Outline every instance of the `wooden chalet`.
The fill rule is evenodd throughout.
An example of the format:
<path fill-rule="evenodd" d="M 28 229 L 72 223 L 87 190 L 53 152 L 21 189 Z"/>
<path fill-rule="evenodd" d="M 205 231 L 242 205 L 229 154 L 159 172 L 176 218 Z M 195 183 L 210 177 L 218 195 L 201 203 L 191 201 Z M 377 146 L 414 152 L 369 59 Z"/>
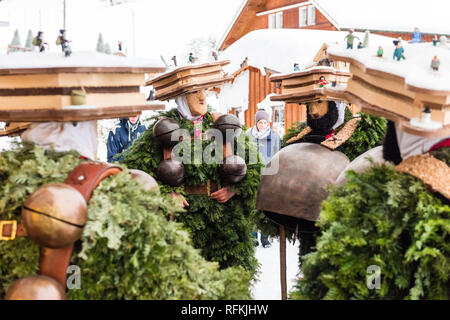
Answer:
<path fill-rule="evenodd" d="M 355 33 L 362 42 L 366 29 L 371 32 L 371 39 L 382 42 L 385 47 L 392 46 L 392 39 L 387 37 L 400 37 L 404 40 L 410 40 L 415 27 L 418 27 L 422 34 L 422 41 L 431 41 L 436 34 L 450 36 L 450 26 L 445 26 L 444 19 L 434 23 L 431 18 L 426 20 L 410 18 L 424 13 L 422 9 L 411 6 L 403 9 L 401 15 L 392 14 L 392 22 L 385 22 L 389 27 L 382 25 L 373 17 L 375 9 L 380 10 L 380 6 L 388 9 L 388 0 L 381 0 L 369 3 L 365 1 L 353 0 L 339 1 L 329 0 L 244 0 L 241 6 L 218 44 L 221 59 L 232 60 L 232 65 L 228 70 L 234 77 L 235 81 L 239 78 L 248 82 L 248 91 L 240 90 L 240 94 L 245 93 L 247 97 L 238 101 L 225 100 L 220 103 L 249 127 L 254 125 L 254 114 L 261 107 L 272 113 L 272 124 L 277 128 L 283 128 L 282 133 L 286 132 L 295 122 L 306 121 L 306 107 L 293 103 L 275 104 L 270 99 L 270 95 L 282 93 L 276 83 L 269 81 L 272 75 L 294 72 L 293 63 L 298 62 L 301 70 L 317 66 L 318 62 L 327 57 L 327 46 L 325 42 L 331 43 L 342 42 L 350 29 L 355 29 Z M 261 50 L 260 54 L 270 56 L 264 60 L 250 56 L 241 56 L 228 52 L 235 51 L 238 45 L 242 51 Z M 251 42 L 251 38 L 266 31 L 266 47 L 263 39 L 248 46 L 241 45 L 241 42 Z M 271 63 L 270 59 L 286 60 L 290 66 L 283 66 Z M 312 41 L 310 37 L 317 37 L 323 41 Z M 378 35 L 387 36 L 384 41 Z M 322 29 L 323 35 L 316 32 Z M 353 105 L 354 112 L 359 109 Z M 292 46 L 298 41 L 297 48 Z M 283 36 L 289 32 L 292 36 Z M 399 23 L 404 25 L 399 28 Z M 427 25 L 422 26 L 426 21 Z"/>

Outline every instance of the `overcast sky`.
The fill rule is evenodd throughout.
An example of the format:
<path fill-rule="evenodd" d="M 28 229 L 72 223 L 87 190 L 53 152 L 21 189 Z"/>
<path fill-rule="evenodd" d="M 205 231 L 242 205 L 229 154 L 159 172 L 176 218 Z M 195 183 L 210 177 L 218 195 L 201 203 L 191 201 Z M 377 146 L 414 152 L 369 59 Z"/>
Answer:
<path fill-rule="evenodd" d="M 95 50 L 99 31 L 103 34 L 104 40 L 110 43 L 111 47 L 115 49 L 118 39 L 123 41 L 129 55 L 133 55 L 133 12 L 134 16 L 136 56 L 158 57 L 162 54 L 168 59 L 175 54 L 179 54 L 185 50 L 186 45 L 192 38 L 213 36 L 219 40 L 243 1 L 241 0 L 137 0 L 132 3 L 110 7 L 98 0 L 67 0 L 67 22 L 68 38 L 73 40 L 72 50 Z M 19 29 L 23 45 L 29 28 L 35 33 L 39 30 L 44 31 L 52 51 L 57 50 L 55 42 L 58 31 L 62 27 L 63 0 L 7 0 L 0 2 L 0 21 L 10 21 L 10 28 L 0 27 L 0 52 L 4 53 L 7 45 L 11 40 L 15 29 Z"/>

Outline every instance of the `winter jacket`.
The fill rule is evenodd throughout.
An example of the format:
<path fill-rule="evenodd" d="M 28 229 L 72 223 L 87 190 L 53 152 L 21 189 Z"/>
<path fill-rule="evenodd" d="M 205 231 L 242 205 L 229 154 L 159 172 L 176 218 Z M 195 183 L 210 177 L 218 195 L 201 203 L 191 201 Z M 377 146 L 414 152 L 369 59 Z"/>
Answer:
<path fill-rule="evenodd" d="M 253 127 L 247 131 L 247 134 L 254 139 L 255 142 L 257 143 L 259 152 L 261 153 L 264 159 L 264 163 L 267 164 L 274 155 L 280 150 L 281 144 L 281 140 L 279 135 L 271 128 L 270 130 L 270 134 L 266 137 L 262 139 L 256 139 L 252 134 L 252 130 L 257 130 L 256 127 Z"/>
<path fill-rule="evenodd" d="M 402 58 L 405 59 L 404 54 L 403 56 L 404 50 L 404 48 L 402 47 L 398 48 L 396 48 L 394 52 L 394 56 L 393 57 L 394 59 L 397 58 L 397 60 L 401 60 Z"/>
<path fill-rule="evenodd" d="M 139 122 L 137 129 L 133 133 L 129 126 L 128 119 L 121 119 L 119 123 L 116 125 L 115 129 L 109 132 L 107 143 L 107 161 L 109 162 L 118 161 L 122 158 L 118 157 L 117 160 L 114 156 L 128 149 L 132 145 L 133 141 L 146 131 L 146 127 Z"/>
<path fill-rule="evenodd" d="M 422 41 L 421 36 L 421 32 L 414 32 L 412 36 L 412 42 L 415 43 L 420 43 Z"/>

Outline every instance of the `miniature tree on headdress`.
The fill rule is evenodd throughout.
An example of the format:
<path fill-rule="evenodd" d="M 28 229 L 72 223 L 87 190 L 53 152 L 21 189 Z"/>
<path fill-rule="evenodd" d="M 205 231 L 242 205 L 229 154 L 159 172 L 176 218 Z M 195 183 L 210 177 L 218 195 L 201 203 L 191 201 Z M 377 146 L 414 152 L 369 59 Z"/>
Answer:
<path fill-rule="evenodd" d="M 107 43 L 104 45 L 104 50 L 102 51 L 106 54 L 111 54 L 111 51 L 109 43 Z"/>
<path fill-rule="evenodd" d="M 12 52 L 18 51 L 17 47 L 22 47 L 20 37 L 18 29 L 16 29 L 14 33 L 14 35 L 10 45 L 16 48 L 12 48 L 11 51 Z"/>
<path fill-rule="evenodd" d="M 102 35 L 100 32 L 99 35 L 97 43 L 96 51 L 99 52 L 104 52 L 105 48 L 105 46 Z"/>
<path fill-rule="evenodd" d="M 27 38 L 25 44 L 25 48 L 28 49 L 32 49 L 33 47 L 33 43 L 32 45 L 33 39 L 33 35 L 31 30 L 29 30 L 27 36 Z"/>
<path fill-rule="evenodd" d="M 365 48 L 369 47 L 369 42 L 370 32 L 368 29 L 365 33 L 364 39 L 363 42 L 363 47 Z"/>

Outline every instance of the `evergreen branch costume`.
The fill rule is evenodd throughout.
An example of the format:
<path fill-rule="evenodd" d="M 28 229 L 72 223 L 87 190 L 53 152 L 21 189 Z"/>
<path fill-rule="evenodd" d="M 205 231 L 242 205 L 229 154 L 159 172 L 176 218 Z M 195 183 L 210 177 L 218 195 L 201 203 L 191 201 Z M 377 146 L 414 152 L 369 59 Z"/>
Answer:
<path fill-rule="evenodd" d="M 71 263 L 81 268 L 81 289 L 69 291 L 69 298 L 76 299 L 248 299 L 250 295 L 248 288 L 250 280 L 248 273 L 239 267 L 218 271 L 218 264 L 205 261 L 191 245 L 189 237 L 180 224 L 167 221 L 166 217 L 169 212 L 176 212 L 181 209 L 173 200 L 155 191 L 146 191 L 132 178 L 128 170 L 105 179 L 95 191 L 89 203 L 89 219 L 80 242 L 75 247 Z M 44 151 L 40 146 L 24 145 L 13 150 L 0 153 L 0 220 L 21 220 L 21 208 L 26 198 L 39 187 L 50 182 L 62 182 L 70 171 L 80 163 L 79 155 L 75 152 L 61 153 Z M 37 272 L 39 256 L 39 247 L 32 239 L 20 237 L 10 241 L 0 241 L 0 297 L 4 295 L 12 281 Z"/>
<path fill-rule="evenodd" d="M 189 205 L 185 211 L 175 215 L 175 220 L 181 222 L 190 233 L 195 247 L 201 249 L 202 255 L 208 260 L 219 262 L 222 268 L 233 266 L 241 266 L 253 273 L 257 270 L 257 262 L 254 256 L 254 248 L 251 233 L 254 229 L 259 214 L 255 207 L 255 200 L 260 177 L 260 172 L 263 165 L 256 146 L 245 134 L 241 133 L 236 142 L 235 153 L 239 144 L 244 147 L 246 156 L 247 170 L 246 177 L 240 182 L 231 186 L 237 194 L 227 202 L 222 204 L 212 199 L 207 195 L 189 195 L 183 186 L 179 187 L 173 187 L 161 184 L 162 193 L 176 192 L 185 196 Z M 158 164 L 163 160 L 163 147 L 153 136 L 154 122 L 143 135 L 123 155 L 125 164 L 131 168 L 138 168 L 156 177 Z M 184 164 L 185 170 L 185 186 L 204 185 L 209 181 L 218 185 L 224 186 L 219 173 L 219 164 L 203 164 Z M 194 136 L 194 126 L 191 121 L 181 118 L 178 110 L 174 109 L 158 115 L 178 121 L 181 128 L 188 130 Z M 202 127 L 203 132 L 213 127 L 214 120 L 212 114 L 208 112 L 203 116 Z M 249 156 L 251 152 L 258 154 L 258 163 L 249 163 Z M 214 141 L 202 141 L 203 149 Z M 191 143 L 193 139 L 187 139 L 181 143 Z M 190 148 L 194 148 L 193 142 Z"/>
<path fill-rule="evenodd" d="M 425 183 L 419 179 L 403 172 L 410 159 L 396 168 L 392 165 L 376 165 L 362 173 L 348 172 L 347 183 L 344 187 L 332 187 L 329 197 L 323 204 L 320 224 L 322 235 L 317 242 L 317 250 L 305 258 L 302 269 L 306 279 L 298 282 L 296 291 L 292 293 L 291 298 L 300 299 L 450 299 L 450 293 L 450 208 L 448 200 L 433 194 Z M 367 267 L 374 264 L 381 268 L 381 286 L 379 290 L 369 290 L 366 285 Z M 426 158 L 433 157 L 440 158 L 440 167 L 446 163 L 446 175 L 449 176 L 450 148 L 446 147 L 429 153 Z"/>
<path fill-rule="evenodd" d="M 343 185 L 330 187 L 330 194 L 322 205 L 320 225 L 323 234 L 318 238 L 315 251 L 304 257 L 302 269 L 306 279 L 298 281 L 296 291 L 292 293 L 291 298 L 312 299 L 450 299 L 450 293 L 450 180 L 450 147 L 449 124 L 442 118 L 436 117 L 434 121 L 431 114 L 437 109 L 444 114 L 448 112 L 446 103 L 436 103 L 431 111 L 429 107 L 430 96 L 441 101 L 448 99 L 448 89 L 432 90 L 420 86 L 408 88 L 408 94 L 416 94 L 416 100 L 407 107 L 399 107 L 393 101 L 382 96 L 399 94 L 402 82 L 401 73 L 411 71 L 409 65 L 405 64 L 398 69 L 370 74 L 372 84 L 357 92 L 352 89 L 359 80 L 355 77 L 351 78 L 345 95 L 351 101 L 359 104 L 368 112 L 382 115 L 389 119 L 383 147 L 383 159 L 391 163 L 378 164 L 374 163 L 363 171 L 350 170 L 345 173 L 347 182 Z M 370 63 L 368 59 L 352 64 L 361 57 L 357 54 L 349 60 L 356 73 Z M 381 89 L 387 76 L 391 79 L 396 79 L 388 92 Z M 330 53 L 337 60 L 349 58 L 347 53 Z M 408 75 L 418 78 L 424 75 L 417 71 L 416 75 Z M 384 66 L 381 61 L 372 71 Z M 367 74 L 363 72 L 361 77 L 365 82 Z M 372 100 L 375 90 L 379 96 Z M 419 119 L 411 115 L 422 114 Z"/>

